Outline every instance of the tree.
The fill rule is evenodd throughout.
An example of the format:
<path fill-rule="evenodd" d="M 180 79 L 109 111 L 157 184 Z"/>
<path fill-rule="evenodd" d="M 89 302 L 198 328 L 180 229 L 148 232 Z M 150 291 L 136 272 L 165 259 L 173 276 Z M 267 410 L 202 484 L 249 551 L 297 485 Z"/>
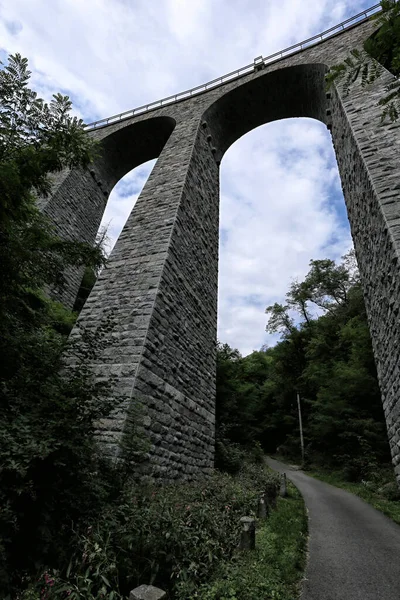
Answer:
<path fill-rule="evenodd" d="M 13 576 L 20 579 L 21 569 L 31 569 L 42 560 L 57 562 L 63 552 L 67 551 L 72 521 L 76 526 L 90 514 L 96 514 L 107 494 L 104 482 L 96 473 L 107 470 L 107 465 L 97 454 L 93 436 L 96 420 L 109 414 L 114 404 L 108 398 L 112 381 L 97 384 L 92 381 L 87 366 L 87 357 L 96 353 L 102 343 L 102 331 L 113 327 L 110 319 L 95 333 L 84 332 L 85 343 L 81 346 L 74 371 L 68 371 L 62 357 L 76 315 L 48 297 L 45 290 L 63 285 L 63 273 L 67 267 L 87 266 L 97 270 L 104 262 L 101 249 L 84 244 L 64 241 L 57 237 L 50 222 L 40 213 L 36 205 L 36 196 L 48 194 L 51 188 L 49 176 L 65 168 L 86 167 L 95 155 L 96 147 L 84 131 L 83 122 L 70 115 L 71 101 L 58 93 L 48 105 L 29 88 L 30 75 L 27 60 L 16 53 L 0 72 L 0 406 L 0 596 L 11 588 Z"/>
<path fill-rule="evenodd" d="M 266 328 L 269 333 L 282 333 L 289 336 L 293 332 L 295 328 L 294 320 L 290 316 L 288 312 L 290 307 L 289 304 L 283 305 L 278 303 L 274 303 L 266 308 L 265 312 L 270 315 Z"/>
<path fill-rule="evenodd" d="M 275 346 L 242 358 L 227 350 L 218 362 L 217 408 L 220 401 L 219 417 L 228 425 L 226 437 L 244 449 L 249 445 L 248 434 L 268 452 L 275 452 L 277 446 L 289 459 L 300 460 L 300 442 L 296 398 L 297 391 L 302 399 L 302 410 L 307 460 L 331 469 L 340 468 L 348 479 L 368 478 L 380 464 L 389 462 L 390 458 L 386 429 L 359 274 L 353 250 L 343 257 L 339 264 L 329 259 L 311 261 L 309 271 L 303 280 L 292 283 L 288 291 L 285 304 L 275 304 L 267 308 L 269 315 L 267 330 L 281 333 L 281 340 Z"/>

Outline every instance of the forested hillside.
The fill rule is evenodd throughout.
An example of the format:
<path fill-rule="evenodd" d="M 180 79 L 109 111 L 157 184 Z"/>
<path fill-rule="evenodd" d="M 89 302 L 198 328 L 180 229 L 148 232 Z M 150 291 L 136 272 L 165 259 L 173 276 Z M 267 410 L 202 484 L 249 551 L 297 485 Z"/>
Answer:
<path fill-rule="evenodd" d="M 280 452 L 291 459 L 301 459 L 297 395 L 298 391 L 301 401 L 304 432 L 306 461 L 332 468 L 342 468 L 346 477 L 353 480 L 365 477 L 380 465 L 390 462 L 390 454 L 363 297 L 354 255 L 350 252 L 339 265 L 330 260 L 311 261 L 310 270 L 303 282 L 293 282 L 286 296 L 286 305 L 276 304 L 267 308 L 269 317 L 267 330 L 281 333 L 281 341 L 271 348 L 264 348 L 243 358 L 238 352 L 225 344 L 218 347 L 217 395 L 217 417 L 218 429 L 217 462 L 234 471 L 240 460 L 241 449 L 258 446 L 268 453 Z"/>

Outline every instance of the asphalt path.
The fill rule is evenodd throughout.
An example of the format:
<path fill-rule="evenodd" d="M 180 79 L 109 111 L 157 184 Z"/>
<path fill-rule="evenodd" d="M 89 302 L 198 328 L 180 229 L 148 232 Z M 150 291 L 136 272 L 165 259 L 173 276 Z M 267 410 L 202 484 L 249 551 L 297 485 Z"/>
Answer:
<path fill-rule="evenodd" d="M 309 536 L 308 559 L 302 591 L 301 600 L 400 600 L 400 527 L 355 495 L 315 479 L 278 461 L 268 458 L 267 462 L 276 471 L 285 472 L 302 494 L 308 511 L 309 521 Z"/>

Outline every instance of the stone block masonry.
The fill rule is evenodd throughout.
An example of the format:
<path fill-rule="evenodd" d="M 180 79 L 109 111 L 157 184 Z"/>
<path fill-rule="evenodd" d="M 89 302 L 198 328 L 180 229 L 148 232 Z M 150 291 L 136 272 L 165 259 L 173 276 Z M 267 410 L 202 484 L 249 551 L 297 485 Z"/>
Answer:
<path fill-rule="evenodd" d="M 219 166 L 225 152 L 242 135 L 266 122 L 289 117 L 312 117 L 330 125 L 363 286 L 394 464 L 400 480 L 400 406 L 399 399 L 400 221 L 400 139 L 397 125 L 381 125 L 377 100 L 392 77 L 387 71 L 370 88 L 355 87 L 347 97 L 334 88 L 327 99 L 324 77 L 328 67 L 341 62 L 352 48 L 360 47 L 377 25 L 368 20 L 309 48 L 197 96 L 88 132 L 102 143 L 102 154 L 90 172 L 75 171 L 63 175 L 44 210 L 53 218 L 61 235 L 93 242 L 111 188 L 129 170 L 151 158 L 159 158 L 79 318 L 80 325 L 95 329 L 110 312 L 115 322 L 109 344 L 92 367 L 96 377 L 118 376 L 114 396 L 122 399 L 112 416 L 99 425 L 99 440 L 107 453 L 115 457 L 121 456 L 121 444 L 127 432 L 131 408 L 142 405 L 144 429 L 149 439 L 148 460 L 137 466 L 140 475 L 164 480 L 195 479 L 209 474 L 214 463 L 215 369 L 217 306 L 219 186 Z M 71 302 L 78 285 L 72 276 L 67 295 Z M 80 337 L 78 328 L 71 335 Z"/>

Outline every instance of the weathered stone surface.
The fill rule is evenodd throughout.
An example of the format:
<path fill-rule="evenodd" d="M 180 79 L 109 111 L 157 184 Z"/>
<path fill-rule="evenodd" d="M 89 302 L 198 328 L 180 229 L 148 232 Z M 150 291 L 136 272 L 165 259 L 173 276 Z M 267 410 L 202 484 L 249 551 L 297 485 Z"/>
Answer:
<path fill-rule="evenodd" d="M 240 519 L 242 527 L 241 535 L 239 545 L 240 550 L 255 550 L 255 538 L 256 524 L 254 518 L 245 516 Z"/>
<path fill-rule="evenodd" d="M 55 193 L 43 208 L 54 220 L 62 236 L 90 241 L 94 239 L 110 190 L 127 171 L 151 158 L 159 158 L 115 246 L 106 269 L 101 274 L 80 315 L 80 323 L 94 329 L 112 311 L 116 322 L 110 338 L 114 345 L 106 348 L 92 370 L 100 377 L 118 374 L 117 394 L 124 398 L 116 413 L 99 427 L 99 437 L 109 453 L 117 457 L 129 407 L 140 402 L 147 417 L 142 424 L 150 439 L 149 461 L 140 465 L 141 473 L 151 478 L 192 479 L 209 473 L 213 465 L 214 441 L 215 353 L 217 312 L 219 165 L 226 150 L 242 135 L 265 122 L 291 117 L 312 117 L 330 125 L 362 280 L 394 464 L 400 479 L 399 389 L 400 383 L 400 208 L 399 197 L 400 143 L 397 126 L 381 126 L 377 100 L 392 76 L 387 72 L 369 88 L 355 87 L 347 97 L 334 88 L 327 100 L 324 78 L 327 68 L 344 60 L 351 48 L 359 47 L 377 25 L 367 21 L 309 48 L 200 95 L 90 132 L 103 146 L 102 156 L 88 173 L 76 171 L 62 175 L 56 183 Z M 79 280 L 73 276 L 65 297 L 72 302 Z"/>
<path fill-rule="evenodd" d="M 287 482 L 286 473 L 282 473 L 281 475 L 280 490 L 280 496 L 283 497 L 287 497 Z"/>
<path fill-rule="evenodd" d="M 257 515 L 260 520 L 265 520 L 268 516 L 268 507 L 265 496 L 264 494 L 260 497 L 258 505 L 258 510 Z"/>
<path fill-rule="evenodd" d="M 130 592 L 129 600 L 164 600 L 167 596 L 166 592 L 152 586 L 145 585 L 141 585 Z"/>

